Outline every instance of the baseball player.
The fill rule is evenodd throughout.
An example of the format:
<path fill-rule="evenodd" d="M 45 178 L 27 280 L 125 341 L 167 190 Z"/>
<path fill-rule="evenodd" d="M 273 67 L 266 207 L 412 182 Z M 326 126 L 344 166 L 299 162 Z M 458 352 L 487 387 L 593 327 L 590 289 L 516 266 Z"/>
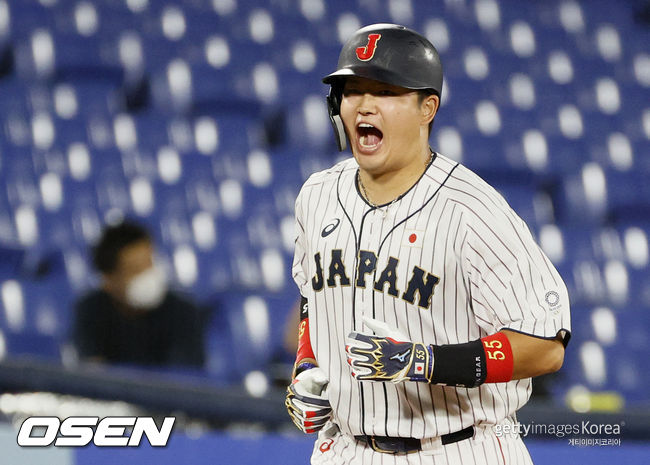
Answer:
<path fill-rule="evenodd" d="M 299 348 L 292 382 L 285 401 L 294 423 L 306 433 L 319 432 L 310 461 L 315 464 L 531 464 L 531 458 L 516 429 L 516 411 L 526 403 L 531 393 L 531 377 L 559 370 L 570 335 L 569 302 L 566 287 L 554 267 L 536 244 L 527 227 L 494 189 L 465 167 L 430 149 L 428 141 L 432 123 L 439 107 L 443 76 L 438 52 L 426 38 L 402 25 L 378 24 L 359 29 L 342 48 L 337 70 L 322 80 L 332 88 L 328 97 L 329 111 L 340 150 L 350 146 L 353 157 L 311 177 L 305 183 L 296 201 L 296 242 L 293 275 L 302 295 Z"/>

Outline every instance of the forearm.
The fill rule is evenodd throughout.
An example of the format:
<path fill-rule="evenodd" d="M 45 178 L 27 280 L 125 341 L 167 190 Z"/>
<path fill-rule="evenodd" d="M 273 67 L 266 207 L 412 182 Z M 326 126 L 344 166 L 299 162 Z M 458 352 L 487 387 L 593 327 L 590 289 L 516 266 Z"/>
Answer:
<path fill-rule="evenodd" d="M 301 371 L 318 366 L 311 344 L 310 337 L 308 311 L 308 303 L 306 297 L 301 297 L 300 308 L 300 319 L 298 331 L 298 345 L 296 359 L 292 376 L 294 379 Z"/>
<path fill-rule="evenodd" d="M 523 379 L 538 376 L 559 370 L 562 365 L 564 353 L 564 347 L 560 339 L 546 339 L 508 330 L 504 330 L 495 334 L 470 343 L 433 346 L 434 365 L 431 383 L 456 384 L 475 386 L 485 383 Z M 461 383 L 453 383 L 457 379 Z"/>
<path fill-rule="evenodd" d="M 562 367 L 564 356 L 564 346 L 559 337 L 552 339 L 546 339 L 532 336 L 508 330 L 501 331 L 507 336 L 512 348 L 514 359 L 513 373 L 512 379 L 521 379 L 539 376 L 557 371 Z"/>
<path fill-rule="evenodd" d="M 454 386 L 475 387 L 485 383 L 502 383 L 556 371 L 562 364 L 564 346 L 559 339 L 547 339 L 506 330 L 465 343 L 437 345 L 431 345 L 409 341 L 407 336 L 377 320 L 364 318 L 364 322 L 375 334 L 352 332 L 346 340 L 346 349 L 353 376 L 362 381 L 389 381 L 394 382 L 411 381 Z"/>

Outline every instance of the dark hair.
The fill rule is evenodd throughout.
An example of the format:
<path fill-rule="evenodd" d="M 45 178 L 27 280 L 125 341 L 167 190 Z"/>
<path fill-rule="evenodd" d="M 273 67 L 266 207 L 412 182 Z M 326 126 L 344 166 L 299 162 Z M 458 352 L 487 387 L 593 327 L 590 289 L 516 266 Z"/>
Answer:
<path fill-rule="evenodd" d="M 144 240 L 149 241 L 152 239 L 149 233 L 143 226 L 131 221 L 124 221 L 118 224 L 106 227 L 96 245 L 92 249 L 92 258 L 93 264 L 96 270 L 102 273 L 110 273 L 116 269 L 119 252 L 126 247 L 130 245 Z"/>

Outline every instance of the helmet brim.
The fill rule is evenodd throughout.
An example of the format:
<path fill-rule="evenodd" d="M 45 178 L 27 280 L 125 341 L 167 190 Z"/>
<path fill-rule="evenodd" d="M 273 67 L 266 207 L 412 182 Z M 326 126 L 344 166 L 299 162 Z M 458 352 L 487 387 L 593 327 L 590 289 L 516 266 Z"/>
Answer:
<path fill-rule="evenodd" d="M 353 77 L 359 77 L 373 80 L 413 90 L 424 90 L 428 89 L 433 90 L 430 85 L 420 82 L 415 82 L 407 80 L 403 76 L 388 70 L 372 66 L 364 65 L 362 66 L 351 66 L 340 69 L 326 76 L 322 80 L 323 83 L 331 85 L 341 84 L 346 78 Z"/>

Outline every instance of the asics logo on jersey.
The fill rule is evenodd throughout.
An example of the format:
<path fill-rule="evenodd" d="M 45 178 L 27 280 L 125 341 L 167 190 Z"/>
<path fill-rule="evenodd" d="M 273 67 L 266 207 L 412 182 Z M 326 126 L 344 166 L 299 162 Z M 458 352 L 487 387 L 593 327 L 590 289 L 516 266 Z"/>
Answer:
<path fill-rule="evenodd" d="M 379 277 L 372 283 L 374 291 L 381 292 L 386 292 L 393 297 L 400 298 L 413 305 L 418 297 L 417 305 L 422 308 L 429 308 L 435 287 L 441 279 L 417 266 L 412 267 L 409 280 L 405 283 L 406 289 L 400 296 L 397 267 L 400 260 L 394 257 L 389 257 L 384 269 L 378 274 L 377 265 L 378 257 L 374 251 L 360 250 L 357 264 L 355 285 L 360 288 L 365 288 L 368 275 Z M 329 288 L 339 286 L 351 286 L 351 281 L 342 258 L 344 252 L 340 249 L 332 249 L 329 258 L 329 263 L 324 263 L 320 252 L 314 255 L 316 275 L 311 279 L 313 291 L 322 291 L 326 283 Z"/>
<path fill-rule="evenodd" d="M 329 235 L 337 228 L 340 223 L 340 219 L 336 218 L 322 230 L 321 236 L 323 237 L 327 237 Z"/>
<path fill-rule="evenodd" d="M 411 352 L 411 350 L 410 348 L 401 354 L 396 354 L 389 358 L 392 360 L 397 360 L 401 363 L 405 363 L 407 357 L 409 357 Z"/>

